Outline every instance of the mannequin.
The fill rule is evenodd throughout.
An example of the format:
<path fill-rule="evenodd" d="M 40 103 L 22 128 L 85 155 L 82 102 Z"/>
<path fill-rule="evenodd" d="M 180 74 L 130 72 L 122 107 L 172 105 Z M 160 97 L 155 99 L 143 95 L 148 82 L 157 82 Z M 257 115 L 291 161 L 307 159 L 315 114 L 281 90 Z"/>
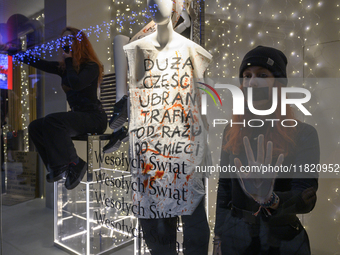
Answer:
<path fill-rule="evenodd" d="M 209 235 L 209 229 L 203 203 L 204 193 L 203 174 L 195 171 L 196 166 L 207 164 L 209 157 L 206 141 L 207 125 L 200 112 L 201 97 L 199 90 L 196 85 L 199 80 L 203 81 L 204 72 L 211 60 L 211 55 L 199 45 L 175 32 L 171 23 L 172 0 L 148 0 L 147 5 L 153 20 L 157 25 L 157 31 L 139 40 L 131 42 L 123 47 L 127 57 L 129 69 L 129 82 L 130 104 L 129 131 L 132 183 L 139 187 L 133 192 L 133 203 L 141 209 L 134 215 L 139 218 L 143 231 L 143 236 L 152 255 L 165 254 L 177 254 L 176 248 L 182 248 L 176 241 L 176 228 L 178 216 L 182 217 L 184 240 L 183 246 L 184 254 L 198 254 L 206 255 L 208 251 Z"/>
<path fill-rule="evenodd" d="M 128 134 L 127 130 L 124 126 L 128 118 L 128 108 L 129 106 L 127 102 L 127 79 L 126 75 L 127 71 L 127 62 L 123 47 L 127 44 L 151 34 L 156 31 L 157 24 L 152 20 L 136 34 L 130 39 L 129 37 L 122 35 L 117 35 L 114 39 L 114 63 L 120 63 L 115 65 L 116 81 L 116 104 L 114 105 L 113 114 L 109 122 L 110 128 L 114 130 L 108 143 L 104 146 L 103 151 L 105 153 L 110 153 L 118 150 L 122 142 L 126 142 L 128 139 Z M 188 28 L 190 28 L 191 22 L 188 13 L 188 9 L 192 0 L 175 0 L 172 5 L 172 10 L 171 21 L 173 26 L 177 25 L 174 31 L 188 35 Z M 178 25 L 180 17 L 184 20 Z"/>

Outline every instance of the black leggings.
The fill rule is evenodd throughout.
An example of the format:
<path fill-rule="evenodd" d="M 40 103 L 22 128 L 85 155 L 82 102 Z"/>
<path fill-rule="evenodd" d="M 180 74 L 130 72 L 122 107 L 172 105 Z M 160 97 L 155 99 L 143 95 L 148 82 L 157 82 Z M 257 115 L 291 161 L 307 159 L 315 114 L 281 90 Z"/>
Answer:
<path fill-rule="evenodd" d="M 140 223 L 142 227 L 144 239 L 150 251 L 151 255 L 173 255 L 177 254 L 179 250 L 183 248 L 185 255 L 207 255 L 208 251 L 210 231 L 204 207 L 204 199 L 202 199 L 192 215 L 185 215 L 181 216 L 183 224 L 183 242 L 176 240 L 177 231 L 177 225 L 178 217 L 158 219 L 140 219 Z"/>
<path fill-rule="evenodd" d="M 30 137 L 34 144 L 45 165 L 50 167 L 50 169 L 55 170 L 78 160 L 77 153 L 71 138 L 72 137 L 89 133 L 96 133 L 101 134 L 106 130 L 107 124 L 107 116 L 103 110 L 98 111 L 80 112 L 74 112 L 72 111 L 68 112 L 52 113 L 43 118 L 38 119 L 31 122 L 28 128 Z"/>

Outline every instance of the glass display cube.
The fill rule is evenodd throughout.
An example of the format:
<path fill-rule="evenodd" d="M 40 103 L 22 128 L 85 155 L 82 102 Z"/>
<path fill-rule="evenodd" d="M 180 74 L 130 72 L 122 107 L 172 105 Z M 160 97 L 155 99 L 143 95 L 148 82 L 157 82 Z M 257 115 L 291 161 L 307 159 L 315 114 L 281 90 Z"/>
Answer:
<path fill-rule="evenodd" d="M 104 160 L 98 160 L 98 153 L 101 153 L 103 138 L 102 136 L 89 136 L 87 144 L 87 160 L 88 168 L 87 173 L 80 184 L 74 190 L 67 190 L 64 185 L 64 179 L 54 183 L 54 242 L 56 246 L 74 254 L 107 254 L 133 243 L 134 237 L 138 235 L 136 227 L 136 219 L 133 214 L 131 191 L 127 187 L 131 177 L 130 173 L 125 170 L 121 170 L 106 165 Z"/>

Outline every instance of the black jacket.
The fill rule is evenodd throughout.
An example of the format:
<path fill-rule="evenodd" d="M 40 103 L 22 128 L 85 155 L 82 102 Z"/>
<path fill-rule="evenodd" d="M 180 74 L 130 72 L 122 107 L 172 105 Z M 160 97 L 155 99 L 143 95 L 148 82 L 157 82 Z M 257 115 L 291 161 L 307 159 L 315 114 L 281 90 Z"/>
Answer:
<path fill-rule="evenodd" d="M 96 110 L 100 104 L 99 100 L 97 98 L 97 89 L 99 74 L 99 68 L 97 64 L 93 62 L 88 62 L 80 66 L 79 74 L 73 67 L 72 58 L 65 58 L 65 70 L 60 68 L 60 63 L 56 61 L 48 61 L 36 58 L 33 56 L 25 56 L 26 57 L 22 58 L 17 59 L 31 66 L 46 72 L 58 75 L 62 78 L 62 86 L 67 98 L 69 105 L 72 110 L 81 111 Z"/>
<path fill-rule="evenodd" d="M 277 210 L 272 210 L 272 215 L 267 222 L 274 225 L 282 223 L 287 218 L 296 217 L 296 214 L 308 213 L 315 207 L 315 200 L 312 199 L 307 201 L 302 199 L 302 192 L 311 187 L 316 191 L 318 187 L 318 172 L 300 172 L 299 166 L 309 165 L 314 164 L 318 164 L 320 159 L 320 153 L 318 136 L 315 128 L 307 124 L 299 122 L 297 127 L 298 131 L 294 153 L 286 157 L 282 165 L 290 167 L 292 165 L 290 173 L 279 173 L 275 182 L 274 191 L 280 198 L 279 206 Z M 220 175 L 217 198 L 215 233 L 217 235 L 221 235 L 223 231 L 223 224 L 228 207 L 231 203 L 239 209 L 255 212 L 259 209 L 259 204 L 245 194 L 240 185 L 235 174 L 221 173 Z M 230 154 L 222 150 L 221 153 L 221 159 L 220 166 L 234 165 L 234 158 L 238 157 L 241 161 L 243 165 L 247 165 L 247 158 L 244 151 L 239 155 Z M 256 159 L 257 142 L 255 139 L 258 135 L 258 133 L 249 139 L 254 153 Z M 224 137 L 228 128 L 227 126 L 222 137 Z M 292 170 L 294 165 L 296 166 L 296 171 Z M 273 159 L 272 164 L 275 164 L 276 159 Z"/>

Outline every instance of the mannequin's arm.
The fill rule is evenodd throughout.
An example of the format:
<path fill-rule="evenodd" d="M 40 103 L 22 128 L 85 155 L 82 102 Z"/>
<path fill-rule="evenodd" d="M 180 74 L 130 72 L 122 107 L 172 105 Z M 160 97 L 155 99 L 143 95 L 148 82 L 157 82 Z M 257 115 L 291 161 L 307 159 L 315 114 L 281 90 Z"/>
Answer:
<path fill-rule="evenodd" d="M 181 33 L 191 25 L 191 21 L 189 16 L 186 10 L 183 10 L 181 14 L 181 15 L 184 20 L 181 24 L 180 24 L 174 29 L 176 33 Z"/>
<path fill-rule="evenodd" d="M 124 51 L 123 48 L 124 45 L 128 44 L 130 38 L 126 36 L 120 35 L 119 35 L 114 38 L 114 61 L 115 65 L 116 83 L 116 102 L 117 102 L 125 95 L 127 95 L 127 73 L 128 65 L 126 56 Z"/>

